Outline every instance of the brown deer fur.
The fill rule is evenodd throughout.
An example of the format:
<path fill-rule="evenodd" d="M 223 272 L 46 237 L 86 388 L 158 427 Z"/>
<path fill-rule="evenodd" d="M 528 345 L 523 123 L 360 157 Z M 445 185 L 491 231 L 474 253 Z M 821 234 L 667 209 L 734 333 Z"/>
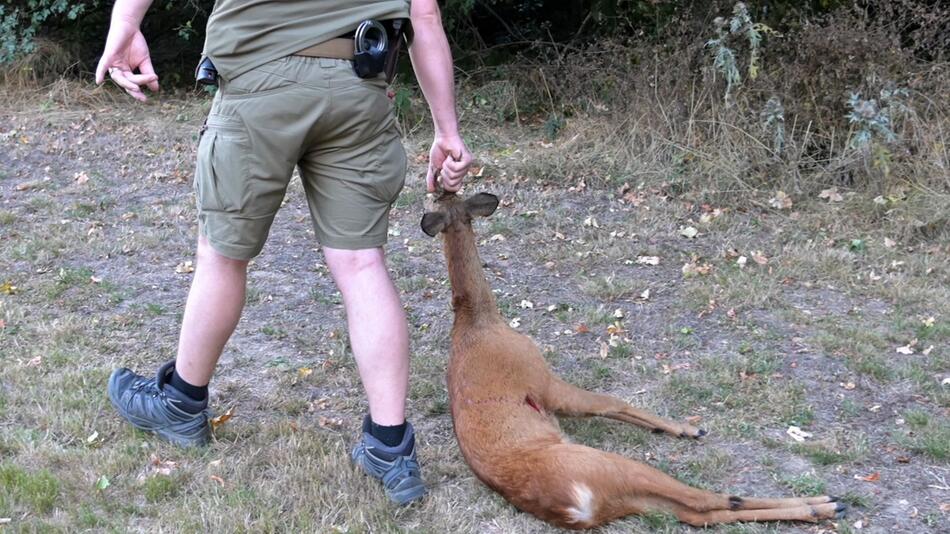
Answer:
<path fill-rule="evenodd" d="M 553 374 L 532 340 L 509 327 L 498 311 L 478 255 L 471 220 L 475 215 L 488 216 L 497 208 L 497 197 L 482 193 L 464 201 L 452 194 L 445 194 L 436 202 L 437 210 L 426 214 L 421 225 L 428 235 L 444 234 L 444 249 L 451 284 L 454 315 L 448 376 L 448 385 L 454 429 L 463 457 L 479 479 L 520 509 L 561 527 L 576 529 L 591 528 L 620 517 L 652 511 L 670 512 L 682 521 L 696 526 L 739 521 L 795 520 L 812 522 L 837 516 L 845 508 L 830 497 L 775 499 L 741 498 L 692 488 L 649 466 L 617 455 L 569 442 L 560 431 L 555 415 L 608 417 L 679 437 L 701 437 L 705 431 L 650 414 L 612 397 L 578 389 Z"/>

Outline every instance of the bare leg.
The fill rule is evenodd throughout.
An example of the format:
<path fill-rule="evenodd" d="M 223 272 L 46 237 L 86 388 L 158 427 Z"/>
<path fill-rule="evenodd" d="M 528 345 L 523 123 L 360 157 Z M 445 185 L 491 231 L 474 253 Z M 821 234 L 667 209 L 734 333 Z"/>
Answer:
<path fill-rule="evenodd" d="M 664 432 L 679 437 L 700 437 L 706 434 L 705 430 L 698 429 L 690 425 L 669 420 L 636 408 L 625 402 L 608 395 L 590 392 L 567 383 L 556 376 L 551 382 L 544 400 L 545 407 L 557 413 L 572 416 L 598 416 L 610 418 L 634 424 L 658 432 Z"/>
<path fill-rule="evenodd" d="M 179 341 L 176 366 L 179 376 L 192 385 L 203 386 L 208 384 L 225 345 L 238 323 L 245 302 L 246 275 L 248 261 L 231 259 L 216 252 L 204 236 L 199 236 L 194 277 L 185 308 Z"/>
<path fill-rule="evenodd" d="M 371 417 L 375 423 L 388 426 L 402 424 L 405 420 L 405 405 L 408 387 L 409 359 L 408 327 L 404 311 L 397 291 L 388 273 L 382 248 L 355 250 L 346 250 L 324 247 L 323 251 L 330 271 L 343 297 L 347 318 L 350 341 L 369 404 Z"/>

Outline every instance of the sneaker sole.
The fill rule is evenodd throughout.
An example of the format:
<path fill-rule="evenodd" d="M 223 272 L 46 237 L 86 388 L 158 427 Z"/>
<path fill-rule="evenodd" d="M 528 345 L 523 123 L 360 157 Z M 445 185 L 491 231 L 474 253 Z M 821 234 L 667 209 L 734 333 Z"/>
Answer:
<path fill-rule="evenodd" d="M 387 492 L 387 496 L 395 503 L 400 506 L 405 506 L 413 503 L 421 499 L 426 495 L 427 491 L 422 482 L 420 480 L 419 485 L 407 488 L 399 492 Z"/>

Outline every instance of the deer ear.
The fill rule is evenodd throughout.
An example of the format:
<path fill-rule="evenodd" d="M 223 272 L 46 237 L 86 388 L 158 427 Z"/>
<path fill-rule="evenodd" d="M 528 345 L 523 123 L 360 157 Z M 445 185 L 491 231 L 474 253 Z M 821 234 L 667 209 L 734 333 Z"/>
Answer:
<path fill-rule="evenodd" d="M 479 193 L 465 200 L 464 202 L 467 212 L 472 216 L 482 216 L 487 217 L 494 213 L 499 203 L 498 197 L 488 193 Z"/>
<path fill-rule="evenodd" d="M 428 212 L 423 215 L 421 222 L 421 227 L 424 232 L 431 237 L 434 237 L 444 229 L 446 225 L 446 218 L 444 214 L 439 212 Z"/>

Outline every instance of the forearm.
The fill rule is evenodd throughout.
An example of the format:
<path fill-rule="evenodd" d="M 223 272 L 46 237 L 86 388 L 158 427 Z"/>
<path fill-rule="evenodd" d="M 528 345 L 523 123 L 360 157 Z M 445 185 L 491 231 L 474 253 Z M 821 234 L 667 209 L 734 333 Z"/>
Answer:
<path fill-rule="evenodd" d="M 128 24 L 137 28 L 139 27 L 144 16 L 151 4 L 153 0 L 117 0 L 112 11 L 112 24 L 121 23 Z"/>
<path fill-rule="evenodd" d="M 437 136 L 458 136 L 458 126 L 455 105 L 453 69 L 451 52 L 442 26 L 440 12 L 436 8 L 422 13 L 412 12 L 412 20 L 414 37 L 410 52 L 413 68 L 423 93 L 430 108 Z"/>

